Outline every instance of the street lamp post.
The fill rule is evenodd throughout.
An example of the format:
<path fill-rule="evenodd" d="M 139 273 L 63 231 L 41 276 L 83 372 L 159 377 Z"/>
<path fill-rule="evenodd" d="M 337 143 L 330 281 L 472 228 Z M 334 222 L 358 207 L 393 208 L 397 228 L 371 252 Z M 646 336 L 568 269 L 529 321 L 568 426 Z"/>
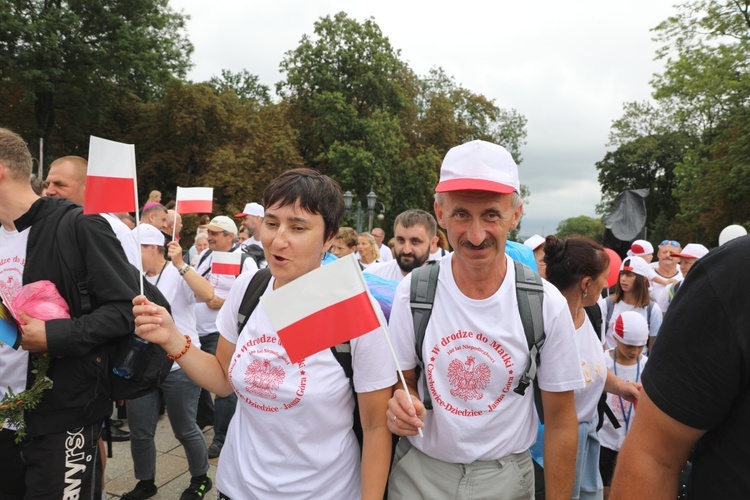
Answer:
<path fill-rule="evenodd" d="M 356 217 L 357 221 L 356 226 L 358 234 L 362 231 L 364 212 L 360 201 L 357 201 L 356 212 L 354 211 L 352 204 L 354 199 L 354 195 L 351 191 L 347 190 L 343 195 L 345 203 L 346 213 L 353 216 L 356 213 Z M 368 217 L 368 231 L 372 230 L 374 210 L 377 202 L 377 196 L 372 189 L 366 196 Z"/>

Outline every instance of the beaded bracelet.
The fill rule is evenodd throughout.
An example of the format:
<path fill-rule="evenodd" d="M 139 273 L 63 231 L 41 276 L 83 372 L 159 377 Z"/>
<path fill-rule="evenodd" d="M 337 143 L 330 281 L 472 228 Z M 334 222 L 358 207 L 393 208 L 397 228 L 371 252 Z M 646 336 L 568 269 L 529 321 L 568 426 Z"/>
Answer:
<path fill-rule="evenodd" d="M 188 350 L 190 347 L 192 343 L 191 339 L 188 335 L 184 335 L 187 341 L 185 346 L 181 352 L 175 355 L 173 355 L 167 354 L 168 359 L 172 360 L 173 361 L 178 359 L 184 355 Z"/>

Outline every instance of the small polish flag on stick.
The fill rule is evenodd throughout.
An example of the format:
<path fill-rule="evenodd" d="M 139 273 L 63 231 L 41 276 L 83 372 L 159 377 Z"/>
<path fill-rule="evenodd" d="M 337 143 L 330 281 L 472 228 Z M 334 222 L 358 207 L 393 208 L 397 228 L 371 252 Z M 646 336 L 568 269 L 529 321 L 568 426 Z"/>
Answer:
<path fill-rule="evenodd" d="M 84 214 L 93 214 L 115 212 L 137 212 L 136 189 L 136 174 L 134 145 L 121 143 L 91 136 L 90 144 L 84 205 Z"/>
<path fill-rule="evenodd" d="M 212 258 L 212 274 L 218 274 L 238 276 L 241 272 L 242 258 L 243 252 L 239 249 L 233 252 L 212 252 L 211 256 Z"/>
<path fill-rule="evenodd" d="M 291 362 L 295 363 L 306 357 L 371 332 L 380 327 L 394 360 L 404 390 L 408 393 L 408 388 L 388 334 L 386 319 L 370 294 L 364 278 L 354 254 L 350 254 L 304 275 L 260 298 L 262 304 L 273 326 L 277 331 Z M 423 436 L 422 430 L 418 429 L 419 435 Z"/>
<path fill-rule="evenodd" d="M 212 213 L 213 191 L 213 187 L 177 187 L 176 200 L 176 212 L 181 214 L 198 213 Z"/>
<path fill-rule="evenodd" d="M 263 306 L 279 336 L 291 362 L 295 363 L 310 355 L 360 336 L 377 329 L 380 325 L 364 280 L 356 260 L 352 255 L 323 266 L 296 279 L 261 298 Z"/>

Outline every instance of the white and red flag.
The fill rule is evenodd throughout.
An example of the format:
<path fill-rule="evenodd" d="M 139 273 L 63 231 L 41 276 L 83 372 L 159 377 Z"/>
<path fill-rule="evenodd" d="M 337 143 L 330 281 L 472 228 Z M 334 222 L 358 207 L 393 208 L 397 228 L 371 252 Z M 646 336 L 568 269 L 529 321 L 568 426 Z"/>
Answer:
<path fill-rule="evenodd" d="M 176 194 L 176 212 L 181 214 L 198 213 L 210 213 L 214 210 L 212 208 L 213 198 L 213 187 L 189 187 L 187 188 L 178 186 Z"/>
<path fill-rule="evenodd" d="M 263 306 L 279 336 L 291 362 L 294 363 L 310 355 L 360 336 L 377 329 L 380 324 L 364 279 L 354 255 L 350 255 L 321 267 L 300 277 L 260 298 Z"/>
<path fill-rule="evenodd" d="M 241 272 L 243 252 L 238 248 L 235 252 L 212 252 L 212 266 L 211 270 L 212 274 L 218 274 L 238 276 Z"/>
<path fill-rule="evenodd" d="M 134 145 L 121 143 L 91 136 L 90 144 L 84 205 L 84 213 L 91 214 L 114 212 L 137 212 L 136 199 L 136 174 Z"/>

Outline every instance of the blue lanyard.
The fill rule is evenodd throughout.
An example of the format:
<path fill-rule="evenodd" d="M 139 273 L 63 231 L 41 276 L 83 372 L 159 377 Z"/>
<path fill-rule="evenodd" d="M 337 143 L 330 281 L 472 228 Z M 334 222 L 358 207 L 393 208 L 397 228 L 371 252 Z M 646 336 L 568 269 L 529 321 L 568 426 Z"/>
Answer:
<path fill-rule="evenodd" d="M 627 413 L 627 415 L 624 409 L 624 403 L 622 397 L 618 395 L 619 402 L 621 407 L 621 411 L 625 422 L 626 434 L 629 429 L 629 423 L 631 419 L 632 411 L 634 405 L 631 403 Z M 640 354 L 637 359 L 637 369 L 635 382 L 637 383 L 640 375 Z M 616 355 L 617 349 L 615 348 L 613 352 L 614 354 L 614 373 L 617 377 L 617 362 Z"/>

